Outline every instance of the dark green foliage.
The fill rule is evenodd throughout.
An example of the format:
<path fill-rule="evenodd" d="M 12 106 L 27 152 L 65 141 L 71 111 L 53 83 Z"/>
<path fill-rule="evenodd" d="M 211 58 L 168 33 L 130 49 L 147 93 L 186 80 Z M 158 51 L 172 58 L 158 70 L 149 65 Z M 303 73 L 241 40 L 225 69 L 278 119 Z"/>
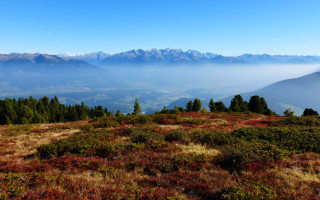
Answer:
<path fill-rule="evenodd" d="M 104 117 L 105 115 L 105 114 L 104 110 L 102 106 L 95 106 L 95 107 L 91 109 L 92 116 L 90 117 Z"/>
<path fill-rule="evenodd" d="M 94 129 L 94 126 L 90 125 L 86 125 L 82 127 L 81 126 L 81 130 L 84 132 L 90 132 L 94 131 L 95 127 Z"/>
<path fill-rule="evenodd" d="M 219 198 L 217 199 L 226 200 L 235 200 L 233 199 L 242 200 L 252 200 L 263 199 L 268 200 L 275 199 L 277 196 L 276 192 L 269 188 L 263 185 L 256 183 L 244 183 L 240 185 L 231 186 L 225 189 L 218 194 Z"/>
<path fill-rule="evenodd" d="M 284 113 L 285 116 L 290 116 L 290 117 L 294 116 L 294 110 L 293 112 L 290 108 L 284 111 Z"/>
<path fill-rule="evenodd" d="M 245 100 L 244 102 L 243 99 L 241 95 L 236 95 L 232 100 L 230 106 L 230 108 L 229 109 L 234 112 L 243 112 L 248 111 L 248 104 Z"/>
<path fill-rule="evenodd" d="M 215 104 L 212 98 L 211 98 L 208 106 L 210 110 L 210 112 L 213 112 L 217 111 L 216 105 Z"/>
<path fill-rule="evenodd" d="M 202 144 L 205 144 L 212 147 L 215 147 L 223 145 L 231 144 L 236 142 L 236 139 L 234 138 L 228 133 L 213 131 L 206 131 L 198 130 L 191 133 L 190 134 L 191 139 Z"/>
<path fill-rule="evenodd" d="M 55 157 L 58 153 L 57 146 L 55 145 L 47 144 L 49 145 L 44 145 L 40 146 L 37 150 L 40 158 L 47 159 Z"/>
<path fill-rule="evenodd" d="M 174 141 L 178 141 L 182 140 L 187 137 L 187 134 L 185 130 L 181 129 L 176 129 L 178 130 L 175 130 L 171 132 L 166 135 L 165 136 L 165 140 L 170 142 Z"/>
<path fill-rule="evenodd" d="M 276 121 L 271 123 L 271 125 L 277 126 L 286 125 L 294 125 L 311 126 L 320 126 L 320 119 L 317 117 L 307 116 L 309 117 L 294 117 L 286 118 L 282 120 Z"/>
<path fill-rule="evenodd" d="M 97 128 L 104 128 L 119 127 L 120 125 L 116 119 L 115 117 L 101 117 L 103 118 L 98 118 L 95 120 L 98 122 L 93 125 Z"/>
<path fill-rule="evenodd" d="M 227 110 L 227 109 L 224 103 L 220 101 L 215 103 L 216 111 L 221 112 L 226 112 Z"/>
<path fill-rule="evenodd" d="M 173 110 L 171 110 L 167 108 L 166 107 L 165 105 L 164 107 L 160 112 L 160 113 L 165 114 L 177 114 L 181 112 L 185 112 L 185 109 L 183 107 L 179 107 L 175 106 Z"/>
<path fill-rule="evenodd" d="M 122 114 L 121 114 L 120 110 L 117 110 L 116 114 L 115 115 L 116 117 L 120 117 L 124 115 Z"/>
<path fill-rule="evenodd" d="M 235 131 L 231 133 L 232 136 L 248 141 L 257 141 L 274 144 L 280 148 L 291 151 L 302 152 L 306 152 L 310 151 L 320 153 L 320 128 L 306 128 L 302 129 L 296 128 L 278 128 L 256 127 L 252 128 L 240 129 Z"/>
<path fill-rule="evenodd" d="M 318 116 L 319 115 L 318 112 L 310 108 L 306 108 L 304 111 L 302 116 Z"/>
<path fill-rule="evenodd" d="M 258 113 L 261 114 L 270 115 L 274 115 L 274 113 L 269 109 L 265 100 L 263 97 L 256 96 L 252 96 L 248 104 L 248 109 L 252 112 Z"/>
<path fill-rule="evenodd" d="M 222 148 L 221 153 L 218 158 L 217 164 L 224 168 L 228 169 L 232 171 L 238 171 L 244 168 L 248 168 L 251 163 L 260 163 L 265 165 L 271 162 L 275 162 L 283 159 L 286 154 L 287 153 L 274 145 L 255 142 L 242 142 L 237 144 L 228 145 Z"/>
<path fill-rule="evenodd" d="M 200 99 L 196 98 L 195 98 L 193 103 L 192 110 L 194 112 L 199 112 L 201 108 L 202 104 Z"/>
<path fill-rule="evenodd" d="M 135 116 L 131 116 L 128 121 L 129 121 L 130 124 L 146 124 L 152 121 L 152 117 L 151 117 L 147 115 L 139 115 Z"/>
<path fill-rule="evenodd" d="M 160 124 L 165 124 L 171 121 L 174 121 L 178 119 L 177 115 L 173 114 L 161 114 L 157 113 L 159 114 L 148 115 L 151 117 L 152 117 L 152 121 L 155 123 Z"/>
<path fill-rule="evenodd" d="M 190 99 L 190 102 L 189 100 L 186 106 L 186 112 L 192 112 L 193 110 L 193 103 Z"/>
<path fill-rule="evenodd" d="M 74 136 L 51 143 L 40 146 L 37 150 L 40 158 L 45 159 L 51 158 L 55 156 L 61 156 L 66 154 L 87 155 L 96 154 L 96 151 L 88 152 L 88 149 L 96 149 L 94 150 L 100 149 L 100 153 L 106 149 L 106 143 L 108 142 L 109 138 L 113 136 L 113 134 L 106 130 L 102 130 L 98 132 L 87 132 L 75 134 Z"/>
<path fill-rule="evenodd" d="M 131 137 L 131 141 L 134 143 L 146 143 L 150 141 L 151 140 L 155 139 L 159 140 L 163 140 L 163 137 L 157 134 L 158 133 L 146 132 L 138 132 L 134 133 Z"/>
<path fill-rule="evenodd" d="M 115 151 L 116 153 L 116 149 L 115 145 L 109 142 L 107 142 L 100 144 L 96 149 L 96 155 L 103 158 L 108 157 L 109 155 L 114 153 Z"/>
<path fill-rule="evenodd" d="M 132 114 L 135 115 L 137 115 L 141 114 L 141 111 L 139 103 L 137 99 L 138 98 L 135 99 L 134 110 Z"/>
<path fill-rule="evenodd" d="M 15 99 L 11 99 L 7 98 L 3 100 L 0 100 L 0 124 L 16 124 L 39 123 L 49 123 L 72 121 L 81 120 L 85 119 L 89 117 L 95 118 L 96 117 L 102 117 L 109 114 L 105 112 L 102 106 L 97 106 L 91 109 L 83 103 L 80 105 L 71 105 L 67 106 L 60 103 L 57 97 L 52 98 L 51 100 L 47 97 L 39 98 L 41 99 L 37 100 L 32 97 L 24 99 L 24 98 Z"/>

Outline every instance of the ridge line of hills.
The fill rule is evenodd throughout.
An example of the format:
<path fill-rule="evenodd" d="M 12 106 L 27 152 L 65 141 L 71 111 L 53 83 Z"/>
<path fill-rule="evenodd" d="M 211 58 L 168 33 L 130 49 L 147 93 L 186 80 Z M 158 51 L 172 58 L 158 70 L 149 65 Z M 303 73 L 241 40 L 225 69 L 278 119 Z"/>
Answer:
<path fill-rule="evenodd" d="M 194 50 L 190 50 L 184 51 L 180 49 L 170 49 L 161 49 L 141 50 L 143 49 L 134 50 L 113 54 L 108 54 L 102 51 L 93 53 L 78 55 L 74 55 L 62 54 L 52 55 L 40 53 L 20 53 L 0 54 L 0 66 L 24 65 L 32 65 L 37 64 L 54 66 L 60 64 L 66 65 L 87 66 L 87 67 L 95 65 L 101 66 L 114 65 L 126 65 L 163 64 L 167 65 L 174 64 L 248 64 L 297 64 L 320 63 L 320 56 L 310 56 L 288 55 L 249 54 L 245 54 L 238 56 L 225 56 L 208 52 L 204 53 Z"/>

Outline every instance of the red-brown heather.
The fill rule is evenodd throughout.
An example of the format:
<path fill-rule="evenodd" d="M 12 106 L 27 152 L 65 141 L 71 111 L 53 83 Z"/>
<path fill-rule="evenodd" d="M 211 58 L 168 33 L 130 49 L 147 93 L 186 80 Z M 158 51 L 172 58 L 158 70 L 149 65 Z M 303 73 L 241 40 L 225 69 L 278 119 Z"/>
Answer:
<path fill-rule="evenodd" d="M 182 113 L 174 114 L 159 114 L 112 117 L 105 117 L 87 120 L 63 123 L 12 125 L 0 125 L 0 199 L 161 199 L 320 199 L 320 130 L 318 126 L 320 120 L 316 117 L 291 117 L 271 116 L 249 113 L 235 113 L 223 112 L 208 113 Z"/>

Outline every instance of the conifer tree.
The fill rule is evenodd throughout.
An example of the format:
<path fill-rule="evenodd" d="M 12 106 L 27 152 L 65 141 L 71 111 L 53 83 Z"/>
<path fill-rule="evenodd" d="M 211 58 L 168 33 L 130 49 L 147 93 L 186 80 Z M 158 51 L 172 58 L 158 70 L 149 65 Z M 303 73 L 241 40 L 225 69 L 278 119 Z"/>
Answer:
<path fill-rule="evenodd" d="M 199 112 L 201 109 L 202 104 L 200 99 L 196 98 L 195 97 L 193 104 L 193 110 L 192 108 L 193 112 Z"/>
<path fill-rule="evenodd" d="M 132 114 L 135 115 L 137 115 L 141 114 L 141 111 L 139 103 L 137 99 L 138 98 L 135 99 L 134 110 Z"/>
<path fill-rule="evenodd" d="M 243 99 L 241 95 L 236 95 L 232 100 L 230 106 L 230 108 L 229 109 L 234 112 L 244 112 L 248 110 L 248 106 L 246 101 L 243 101 Z"/>
<path fill-rule="evenodd" d="M 117 117 L 119 117 L 123 116 L 120 111 L 121 110 L 117 110 L 116 114 L 114 115 Z"/>
<path fill-rule="evenodd" d="M 218 102 L 216 102 L 215 105 L 218 112 L 223 112 L 227 111 L 227 109 L 224 103 L 220 101 Z"/>
<path fill-rule="evenodd" d="M 193 103 L 190 99 L 190 102 L 189 100 L 186 106 L 186 112 L 192 112 L 193 110 Z"/>
<path fill-rule="evenodd" d="M 208 106 L 210 110 L 210 112 L 213 112 L 217 111 L 216 105 L 215 104 L 212 98 L 211 98 Z"/>

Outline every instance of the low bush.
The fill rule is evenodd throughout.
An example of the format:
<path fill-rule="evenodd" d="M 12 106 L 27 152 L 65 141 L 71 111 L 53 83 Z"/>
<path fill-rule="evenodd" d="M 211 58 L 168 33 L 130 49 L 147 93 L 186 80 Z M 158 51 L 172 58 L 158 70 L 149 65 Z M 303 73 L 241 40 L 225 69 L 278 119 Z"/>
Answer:
<path fill-rule="evenodd" d="M 166 135 L 165 136 L 165 140 L 170 142 L 175 141 L 179 141 L 185 139 L 187 136 L 187 134 L 185 130 L 181 129 L 176 129 L 178 130 L 175 130 L 171 132 Z"/>
<path fill-rule="evenodd" d="M 248 184 L 246 183 L 242 185 L 232 186 L 231 186 L 227 188 L 220 192 L 219 197 L 219 199 L 224 200 L 232 200 L 236 199 L 241 200 L 246 200 L 267 199 L 275 199 L 277 196 L 276 192 L 269 188 L 263 185 L 259 184 Z"/>
<path fill-rule="evenodd" d="M 153 139 L 162 140 L 163 140 L 163 136 L 160 135 L 156 133 L 150 132 L 135 132 L 131 137 L 131 141 L 134 143 L 146 143 Z"/>
<path fill-rule="evenodd" d="M 152 121 L 152 118 L 148 115 L 133 115 L 135 116 L 131 116 L 128 121 L 131 124 L 146 124 Z"/>
<path fill-rule="evenodd" d="M 211 147 L 215 147 L 224 145 L 231 144 L 236 142 L 236 139 L 234 138 L 228 133 L 213 131 L 209 131 L 197 130 L 190 133 L 190 137 L 191 137 L 193 141 L 203 144 L 205 144 Z"/>
<path fill-rule="evenodd" d="M 311 117 L 294 117 L 286 118 L 282 120 L 272 122 L 271 125 L 277 126 L 290 125 L 294 125 L 311 126 L 318 126 L 320 125 L 320 121 L 319 117 L 313 117 L 309 116 Z"/>
<path fill-rule="evenodd" d="M 93 125 L 85 125 L 81 127 L 81 130 L 84 132 L 91 132 L 95 130 L 93 129 L 95 129 Z"/>
<path fill-rule="evenodd" d="M 152 121 L 155 123 L 160 124 L 172 124 L 176 123 L 177 119 L 178 119 L 177 115 L 173 114 L 156 114 L 152 115 L 149 115 L 152 117 Z"/>
<path fill-rule="evenodd" d="M 97 122 L 95 124 L 94 122 L 94 127 L 97 128 L 104 128 L 119 127 L 120 125 L 116 119 L 115 117 L 106 117 L 102 118 L 98 118 Z"/>
<path fill-rule="evenodd" d="M 181 166 L 178 168 L 185 167 L 189 169 L 197 171 L 197 170 L 201 170 L 203 166 L 207 164 L 209 162 L 209 158 L 204 154 L 200 154 L 193 153 L 189 154 L 181 154 L 177 155 L 172 158 L 172 163 L 176 166 Z"/>
<path fill-rule="evenodd" d="M 167 142 L 165 141 L 161 138 L 159 139 L 155 138 L 150 140 L 146 143 L 147 147 L 148 147 L 152 149 L 156 149 L 163 148 L 168 146 Z"/>
<path fill-rule="evenodd" d="M 239 129 L 231 133 L 232 136 L 248 141 L 252 141 L 257 140 L 261 142 L 267 142 L 275 145 L 280 148 L 292 151 L 301 152 L 305 152 L 310 151 L 320 153 L 320 128 L 280 128 L 258 127 L 252 127 L 254 128 Z"/>
<path fill-rule="evenodd" d="M 99 144 L 101 145 L 96 148 L 95 156 L 96 155 L 100 157 L 105 158 L 109 156 L 109 155 L 114 153 L 115 151 L 116 153 L 116 148 L 114 144 L 107 142 L 108 143 Z"/>
<path fill-rule="evenodd" d="M 113 136 L 113 135 L 110 131 L 104 130 L 99 130 L 98 132 L 88 133 L 79 133 L 72 136 L 68 138 L 57 141 L 49 144 L 41 145 L 37 150 L 40 158 L 45 159 L 51 158 L 55 156 L 61 156 L 66 154 L 87 155 L 87 153 L 89 149 L 101 147 L 104 143 L 108 142 Z M 92 155 L 92 152 L 89 154 Z"/>
<path fill-rule="evenodd" d="M 221 154 L 218 156 L 217 163 L 220 166 L 231 171 L 238 171 L 242 169 L 248 169 L 251 165 L 252 162 L 258 164 L 261 169 L 265 166 L 278 161 L 282 160 L 286 154 L 286 152 L 280 149 L 273 145 L 253 142 L 250 143 L 244 142 L 240 143 L 226 146 L 221 150 Z"/>
<path fill-rule="evenodd" d="M 26 190 L 38 188 L 44 185 L 55 184 L 56 184 L 62 181 L 60 177 L 56 176 L 49 176 L 45 173 L 41 173 L 34 172 L 30 173 L 11 173 L 1 174 L 0 177 L 1 182 L 0 189 L 0 195 L 1 199 L 21 199 L 18 197 L 21 197 Z"/>

